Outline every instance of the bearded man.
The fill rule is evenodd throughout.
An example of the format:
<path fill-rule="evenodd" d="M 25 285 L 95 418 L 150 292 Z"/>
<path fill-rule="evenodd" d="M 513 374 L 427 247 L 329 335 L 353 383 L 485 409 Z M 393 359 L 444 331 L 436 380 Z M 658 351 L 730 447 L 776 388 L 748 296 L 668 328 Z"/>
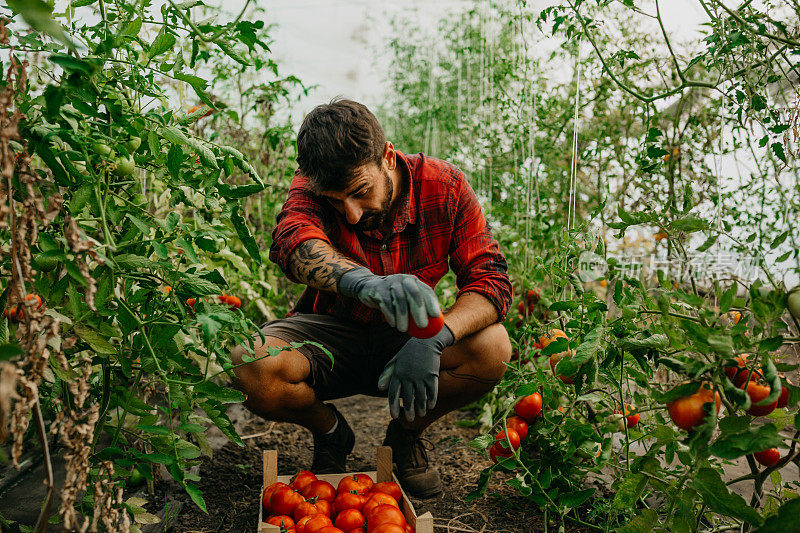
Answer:
<path fill-rule="evenodd" d="M 263 325 L 253 349 L 241 344 L 233 352 L 234 364 L 256 360 L 236 368 L 236 386 L 247 395 L 246 407 L 268 420 L 291 422 L 309 429 L 314 437 L 313 473 L 343 472 L 356 437 L 344 417 L 327 401 L 359 394 L 387 397 L 392 421 L 388 424 L 384 444 L 392 447 L 396 473 L 405 490 L 419 499 L 434 496 L 443 489 L 437 468 L 429 464 L 422 432 L 438 418 L 483 396 L 502 378 L 511 354 L 510 338 L 501 323 L 508 311 L 512 293 L 505 259 L 491 234 L 476 196 L 462 172 L 452 164 L 423 154 L 405 155 L 388 142 L 378 120 L 365 106 L 347 99 L 316 107 L 305 118 L 297 136 L 297 170 L 274 229 L 270 257 L 292 281 L 308 286 L 288 316 Z M 407 333 L 410 321 L 422 328 L 441 314 L 434 288 L 450 267 L 456 275 L 457 302 L 444 315 L 444 327 L 430 339 L 413 338 Z M 317 344 L 291 345 L 312 340 L 332 353 L 333 361 Z M 286 348 L 274 356 L 266 356 L 269 348 Z"/>

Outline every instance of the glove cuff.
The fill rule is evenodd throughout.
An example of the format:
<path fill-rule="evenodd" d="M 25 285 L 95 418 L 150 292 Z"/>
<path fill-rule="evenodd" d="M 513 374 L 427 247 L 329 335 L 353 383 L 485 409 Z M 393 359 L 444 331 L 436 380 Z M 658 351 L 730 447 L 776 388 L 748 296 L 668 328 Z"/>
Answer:
<path fill-rule="evenodd" d="M 358 267 L 344 273 L 341 277 L 338 284 L 338 293 L 344 296 L 353 298 L 357 298 L 358 293 L 364 282 L 374 275 L 367 267 Z"/>
<path fill-rule="evenodd" d="M 440 332 L 434 336 L 427 339 L 416 339 L 417 341 L 435 346 L 438 350 L 439 354 L 446 348 L 455 342 L 454 335 L 447 325 L 445 324 Z"/>

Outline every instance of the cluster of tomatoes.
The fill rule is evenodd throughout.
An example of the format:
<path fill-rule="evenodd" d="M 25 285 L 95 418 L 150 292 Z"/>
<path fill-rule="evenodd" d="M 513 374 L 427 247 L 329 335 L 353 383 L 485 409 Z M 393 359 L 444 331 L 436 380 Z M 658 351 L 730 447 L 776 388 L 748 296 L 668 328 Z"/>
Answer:
<path fill-rule="evenodd" d="M 515 325 L 519 329 L 527 319 L 535 313 L 537 305 L 540 303 L 541 297 L 541 290 L 537 288 L 525 290 L 525 294 L 524 299 L 519 302 L 517 306 L 518 314 Z M 549 311 L 544 305 L 541 311 L 541 318 L 545 320 L 549 320 Z"/>
<path fill-rule="evenodd" d="M 299 471 L 288 484 L 277 482 L 267 487 L 262 495 L 263 521 L 280 527 L 283 533 L 414 533 L 414 528 L 408 524 L 400 506 L 402 495 L 399 485 L 393 482 L 374 483 L 367 474 L 350 474 L 340 480 L 337 487 L 326 481 L 318 479 L 311 471 Z"/>
<path fill-rule="evenodd" d="M 521 398 L 514 406 L 515 415 L 508 418 L 505 422 L 505 429 L 496 434 L 494 442 L 490 448 L 489 453 L 493 462 L 497 463 L 500 458 L 506 458 L 511 456 L 528 434 L 528 425 L 536 422 L 542 412 L 543 400 L 542 396 L 537 392 Z"/>
<path fill-rule="evenodd" d="M 3 311 L 3 316 L 13 321 L 18 322 L 23 319 L 23 307 L 25 307 L 21 305 L 19 306 L 13 306 Z M 41 297 L 36 294 L 28 294 L 26 297 L 26 301 L 36 300 L 36 310 L 40 309 L 43 305 Z"/>

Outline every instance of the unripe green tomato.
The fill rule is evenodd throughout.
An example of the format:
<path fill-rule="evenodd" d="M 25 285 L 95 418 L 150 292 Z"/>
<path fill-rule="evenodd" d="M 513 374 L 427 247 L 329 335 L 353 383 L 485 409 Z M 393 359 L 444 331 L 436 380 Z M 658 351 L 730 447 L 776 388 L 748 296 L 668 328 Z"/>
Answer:
<path fill-rule="evenodd" d="M 127 486 L 130 487 L 135 487 L 142 484 L 146 479 L 143 475 L 138 469 L 139 468 L 134 468 L 131 472 L 131 474 L 128 479 Z"/>
<path fill-rule="evenodd" d="M 141 138 L 137 137 L 133 137 L 124 144 L 125 148 L 131 153 L 134 153 L 140 147 L 141 143 Z"/>
<path fill-rule="evenodd" d="M 103 143 L 96 143 L 92 145 L 92 150 L 96 155 L 104 156 L 108 155 L 112 152 L 111 148 L 107 145 Z"/>
<path fill-rule="evenodd" d="M 787 301 L 787 308 L 790 312 L 796 319 L 800 320 L 800 286 L 793 289 L 789 294 Z"/>
<path fill-rule="evenodd" d="M 44 272 L 47 272 L 51 271 L 58 265 L 59 261 L 56 257 L 44 257 L 40 254 L 34 257 L 34 262 L 37 269 Z"/>
<path fill-rule="evenodd" d="M 135 168 L 135 164 L 132 158 L 128 158 L 120 157 L 115 160 L 116 169 L 115 167 L 114 173 L 119 176 L 126 176 L 131 174 Z"/>

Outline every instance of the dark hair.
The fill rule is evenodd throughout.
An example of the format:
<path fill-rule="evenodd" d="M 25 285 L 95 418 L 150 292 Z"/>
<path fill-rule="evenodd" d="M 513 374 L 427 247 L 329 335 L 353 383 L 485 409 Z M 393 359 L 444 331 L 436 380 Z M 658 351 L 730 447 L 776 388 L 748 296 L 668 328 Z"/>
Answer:
<path fill-rule="evenodd" d="M 343 191 L 354 177 L 354 171 L 366 164 L 375 163 L 380 167 L 386 139 L 384 131 L 376 118 L 366 106 L 351 100 L 336 98 L 329 103 L 317 106 L 305 117 L 298 133 L 297 142 L 297 160 L 300 172 L 309 178 L 310 184 L 315 191 L 331 190 Z"/>

